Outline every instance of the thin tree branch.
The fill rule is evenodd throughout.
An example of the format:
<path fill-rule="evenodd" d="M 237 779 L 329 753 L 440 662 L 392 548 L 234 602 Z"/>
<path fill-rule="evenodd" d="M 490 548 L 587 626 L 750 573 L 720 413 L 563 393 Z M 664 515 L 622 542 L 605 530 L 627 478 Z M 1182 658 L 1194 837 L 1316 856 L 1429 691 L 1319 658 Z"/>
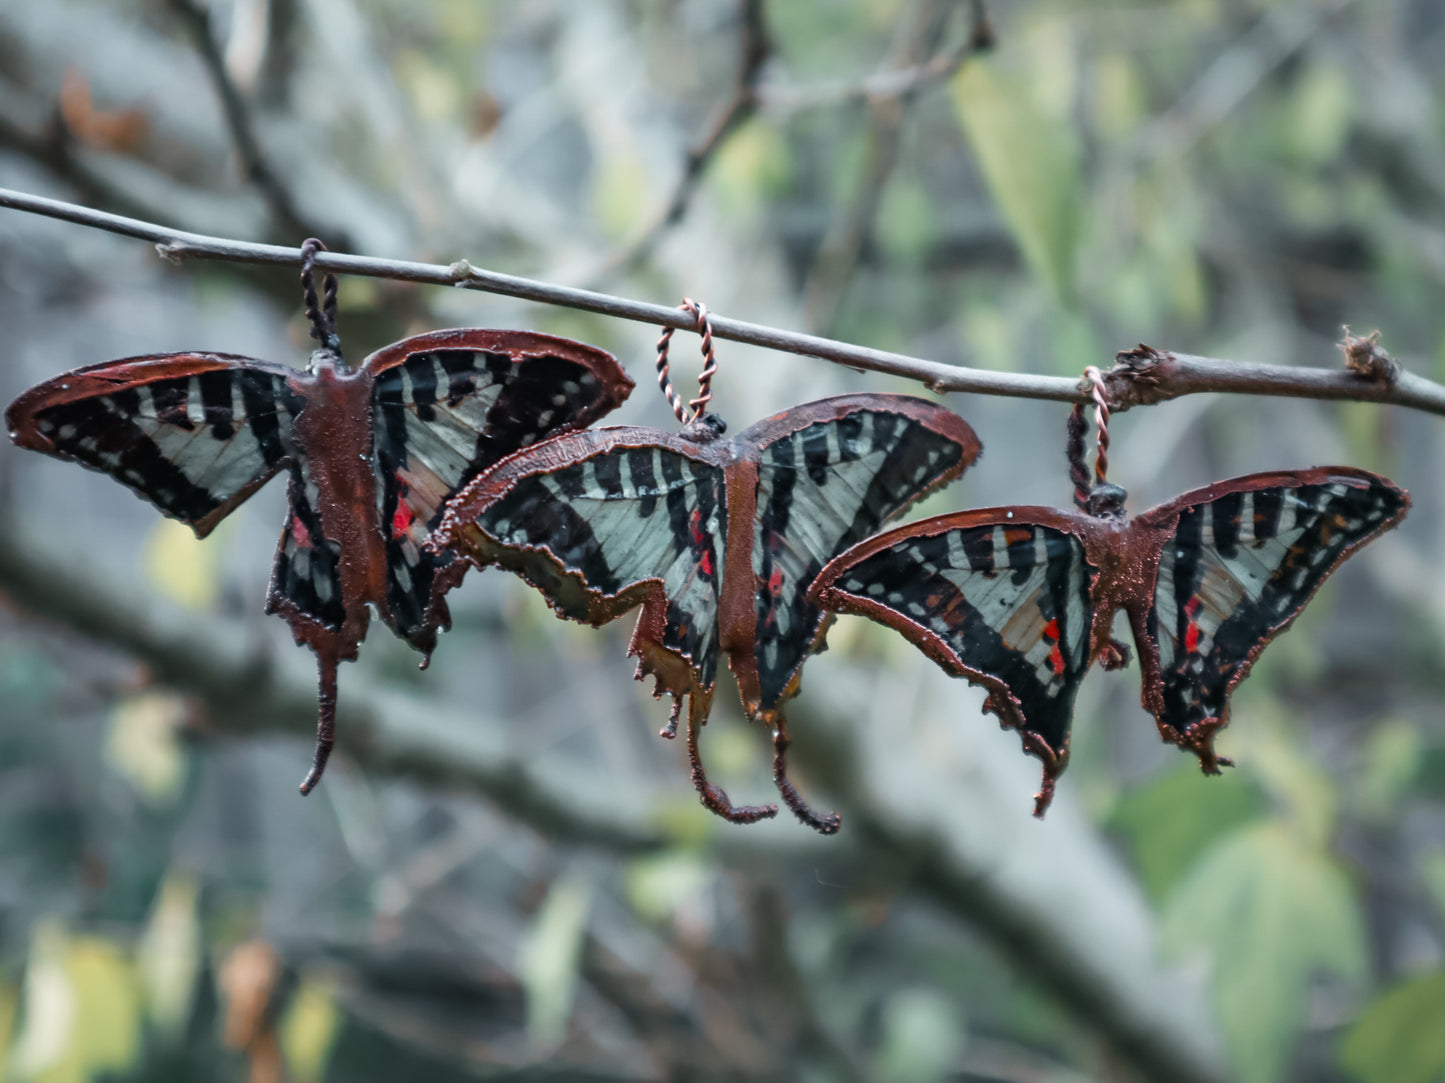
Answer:
<path fill-rule="evenodd" d="M 879 104 L 891 99 L 906 97 L 946 81 L 966 62 L 977 54 L 991 50 L 997 41 L 983 0 L 971 0 L 972 22 L 968 37 L 957 45 L 920 63 L 875 73 L 861 81 L 849 82 L 842 81 L 807 87 L 790 87 L 763 84 L 757 88 L 758 107 L 768 112 L 790 113 L 818 107 L 868 103 Z"/>
<path fill-rule="evenodd" d="M 1373 402 L 1397 405 L 1445 416 L 1445 386 L 1405 370 L 1395 382 L 1366 379 L 1347 371 L 1230 361 L 1141 347 L 1118 355 L 1120 363 L 1106 374 L 1111 408 L 1117 411 L 1187 395 L 1210 392 Z M 715 315 L 711 316 L 715 337 L 818 358 L 851 367 L 916 380 L 937 393 L 964 392 L 1065 402 L 1090 402 L 1088 383 L 1068 377 L 983 370 L 951 365 Z M 339 273 L 467 288 L 661 326 L 690 330 L 693 317 L 676 308 L 474 268 L 464 260 L 444 266 L 323 251 L 316 259 L 317 267 Z M 167 259 L 200 258 L 291 266 L 300 264 L 301 249 L 226 239 L 187 232 L 0 187 L 0 205 L 154 242 Z"/>
<path fill-rule="evenodd" d="M 590 281 L 633 266 L 654 248 L 663 235 L 682 219 L 712 158 L 729 138 L 759 109 L 786 114 L 820 106 L 868 103 L 877 106 L 912 95 L 948 79 L 968 58 L 992 48 L 996 40 L 983 0 L 969 0 L 973 16 L 969 35 L 961 44 L 920 64 L 877 73 L 862 81 L 800 88 L 770 87 L 760 82 L 761 69 L 773 49 L 767 34 L 762 0 L 741 0 L 740 64 L 732 95 L 701 140 L 688 153 L 676 185 L 660 213 L 634 241 L 586 278 Z"/>
<path fill-rule="evenodd" d="M 665 233 L 683 217 L 710 161 L 727 139 L 753 115 L 758 105 L 757 85 L 762 68 L 773 49 L 766 27 L 765 0 L 739 0 L 739 61 L 732 94 L 701 139 L 686 154 L 680 175 L 662 210 L 634 241 L 608 259 L 594 272 L 586 276 L 589 281 L 629 268 L 647 255 Z"/>
<path fill-rule="evenodd" d="M 227 69 L 222 50 L 211 31 L 209 11 L 195 0 L 170 0 L 170 6 L 192 35 L 222 107 L 232 142 L 246 177 L 255 185 L 275 217 L 277 229 L 301 238 L 317 235 L 318 229 L 303 218 L 290 191 L 272 167 L 256 136 L 250 113 L 241 93 Z M 350 241 L 335 230 L 327 230 L 339 247 L 350 247 Z"/>
<path fill-rule="evenodd" d="M 916 85 L 898 93 L 867 99 L 867 124 L 862 177 L 848 207 L 834 218 L 813 260 L 807 283 L 805 308 L 810 325 L 824 331 L 832 329 L 836 315 L 871 238 L 882 198 L 897 164 L 902 143 L 906 107 L 914 100 Z M 934 39 L 947 30 L 950 0 L 924 0 L 907 26 L 901 25 L 892 52 L 903 69 L 934 50 Z M 974 0 L 975 20 L 984 18 L 981 0 Z M 958 62 L 971 50 L 972 34 Z"/>
<path fill-rule="evenodd" d="M 48 132 L 41 134 L 31 130 L 14 118 L 0 113 L 0 148 L 8 148 L 31 159 L 71 185 L 85 198 L 111 206 L 131 215 L 151 213 L 152 209 L 123 191 L 90 165 L 82 155 L 77 153 L 74 139 L 57 115 Z"/>

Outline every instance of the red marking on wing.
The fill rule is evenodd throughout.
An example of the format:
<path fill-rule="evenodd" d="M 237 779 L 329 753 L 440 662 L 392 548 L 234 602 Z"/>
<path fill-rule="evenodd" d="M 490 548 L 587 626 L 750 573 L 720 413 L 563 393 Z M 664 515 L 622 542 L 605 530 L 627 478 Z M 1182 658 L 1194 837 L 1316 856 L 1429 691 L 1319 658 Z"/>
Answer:
<path fill-rule="evenodd" d="M 702 549 L 708 539 L 701 528 L 701 518 L 699 509 L 694 509 L 691 514 L 689 526 L 693 546 L 702 550 L 699 565 L 703 574 L 709 577 L 714 577 L 714 566 L 710 550 Z"/>
<path fill-rule="evenodd" d="M 400 538 L 408 534 L 410 528 L 415 518 L 415 514 L 407 504 L 399 501 L 392 522 L 392 538 Z"/>
<path fill-rule="evenodd" d="M 1184 609 L 1185 614 L 1189 621 L 1185 636 L 1185 649 L 1190 654 L 1197 653 L 1200 635 L 1200 628 L 1194 618 L 1202 604 L 1200 597 L 1196 595 L 1190 598 Z"/>
<path fill-rule="evenodd" d="M 412 524 L 416 518 L 416 514 L 405 501 L 411 487 L 402 473 L 399 469 L 395 474 L 395 478 L 397 485 L 397 507 L 392 520 L 391 531 L 393 539 L 398 539 L 407 535 Z"/>
<path fill-rule="evenodd" d="M 1060 637 L 1060 631 L 1057 617 L 1050 620 L 1043 630 L 1043 639 L 1052 646 L 1047 660 L 1056 676 L 1064 674 L 1065 662 L 1059 643 Z"/>
<path fill-rule="evenodd" d="M 300 548 L 308 548 L 312 546 L 312 540 L 307 528 L 297 516 L 293 515 L 291 526 L 291 532 L 296 545 Z"/>

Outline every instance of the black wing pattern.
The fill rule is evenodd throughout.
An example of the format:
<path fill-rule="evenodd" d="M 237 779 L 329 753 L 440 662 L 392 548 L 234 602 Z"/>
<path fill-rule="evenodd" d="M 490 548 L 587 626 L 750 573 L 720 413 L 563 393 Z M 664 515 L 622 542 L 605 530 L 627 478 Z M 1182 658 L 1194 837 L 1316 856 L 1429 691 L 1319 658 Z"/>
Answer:
<path fill-rule="evenodd" d="M 284 615 L 296 627 L 291 610 L 320 624 L 332 632 L 341 632 L 347 616 L 340 576 L 340 543 L 325 536 L 319 509 L 319 495 L 311 475 L 310 464 L 304 457 L 297 457 L 291 464 L 288 492 L 288 518 L 277 548 L 266 606 L 266 613 L 288 610 Z M 349 649 L 354 657 L 356 645 L 352 644 Z M 365 629 L 365 618 L 360 629 Z"/>
<path fill-rule="evenodd" d="M 652 670 L 667 664 L 649 653 L 655 645 L 687 664 L 701 690 L 712 688 L 718 665 L 717 615 L 727 522 L 723 470 L 668 434 L 639 429 L 604 429 L 558 436 L 527 455 L 511 459 L 480 478 L 455 501 L 436 540 L 441 545 L 454 535 L 471 540 L 466 551 L 519 573 L 544 593 L 559 614 L 582 623 L 601 624 L 646 600 L 632 648 Z M 693 690 L 675 677 L 669 689 L 678 694 Z"/>
<path fill-rule="evenodd" d="M 1005 725 L 1021 730 L 1026 748 L 1044 761 L 1047 774 L 1038 812 L 1046 805 L 1052 781 L 1066 764 L 1074 697 L 1090 664 L 1090 643 L 1094 612 L 1089 593 L 1096 570 L 1088 561 L 1081 538 L 1063 528 L 1068 516 L 1046 508 L 986 509 L 942 516 L 888 532 L 845 553 L 822 572 L 814 593 L 827 608 L 863 614 L 896 629 L 952 674 L 984 684 L 990 691 L 989 705 Z M 1036 519 L 1050 519 L 1059 525 L 1045 525 Z"/>
<path fill-rule="evenodd" d="M 912 414 L 884 407 L 887 397 L 858 395 L 858 404 L 844 403 L 843 416 L 824 416 L 779 438 L 767 440 L 768 421 L 740 435 L 738 444 L 760 444 L 753 566 L 757 584 L 755 649 L 758 669 L 757 701 L 748 703 L 750 712 L 769 714 L 796 690 L 795 679 L 813 647 L 825 614 L 804 596 L 822 567 L 837 554 L 870 535 L 933 488 L 961 472 L 978 454 L 977 439 L 950 413 L 916 399 Z M 838 399 L 822 404 L 830 415 L 839 413 Z"/>
<path fill-rule="evenodd" d="M 1216 766 L 1208 738 L 1228 721 L 1228 695 L 1272 637 L 1288 627 L 1329 574 L 1348 555 L 1403 518 L 1410 502 L 1406 493 L 1382 477 L 1349 468 L 1323 468 L 1296 475 L 1261 474 L 1226 483 L 1227 491 L 1188 494 L 1139 518 L 1141 522 L 1165 523 L 1177 513 L 1177 525 L 1161 551 L 1152 607 L 1144 623 L 1156 654 L 1157 683 L 1145 669 L 1145 706 L 1186 745 L 1198 751 L 1207 770 Z"/>
<path fill-rule="evenodd" d="M 293 453 L 289 435 L 302 401 L 286 384 L 290 369 L 247 358 L 216 354 L 172 354 L 110 362 L 64 374 L 26 391 L 6 411 L 14 442 L 109 474 L 170 516 L 187 523 L 202 537 L 274 474 Z"/>
<path fill-rule="evenodd" d="M 618 369 L 615 377 L 603 378 L 579 361 L 545 352 L 549 337 L 525 334 L 529 353 L 504 348 L 525 336 L 517 332 L 483 332 L 498 349 L 442 348 L 417 350 L 377 373 L 374 388 L 377 497 L 381 528 L 386 537 L 388 616 L 397 633 L 427 650 L 435 638 L 434 616 L 439 573 L 454 561 L 449 551 L 433 555 L 421 549 L 430 531 L 440 522 L 443 504 L 476 475 L 505 456 L 560 429 L 587 424 L 620 402 L 617 384 L 628 384 Z M 615 370 L 615 362 L 600 351 L 590 351 L 605 361 Z M 566 352 L 579 351 L 580 344 L 566 343 Z"/>

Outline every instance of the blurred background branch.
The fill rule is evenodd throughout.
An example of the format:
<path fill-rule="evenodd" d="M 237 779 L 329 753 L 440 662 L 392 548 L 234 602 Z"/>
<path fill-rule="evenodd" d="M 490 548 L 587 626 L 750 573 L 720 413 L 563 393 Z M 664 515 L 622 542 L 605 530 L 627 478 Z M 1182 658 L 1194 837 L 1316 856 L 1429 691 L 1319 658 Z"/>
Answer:
<path fill-rule="evenodd" d="M 227 68 L 221 47 L 212 32 L 210 8 L 195 0 L 168 0 L 171 9 L 192 36 L 221 106 L 242 172 L 262 195 L 271 211 L 276 231 L 283 236 L 313 237 L 322 231 L 317 225 L 306 221 L 299 210 L 296 200 L 284 181 L 272 167 L 257 138 L 249 107 Z M 351 247 L 353 243 L 346 234 L 333 227 L 328 230 L 330 242 L 341 249 Z"/>
<path fill-rule="evenodd" d="M 1037 911 L 1003 879 L 970 866 L 969 858 L 930 830 L 905 830 L 871 801 L 854 750 L 834 744 L 823 766 L 807 757 L 815 742 L 800 742 L 802 766 L 827 781 L 829 795 L 843 811 L 850 835 L 840 847 L 791 832 L 715 830 L 710 849 L 727 864 L 745 868 L 826 857 L 835 874 L 852 878 L 887 869 L 886 891 L 917 890 L 941 910 L 966 921 L 1033 983 L 1092 1030 L 1143 1077 L 1202 1083 L 1222 1078 L 1206 1066 L 1184 1029 L 1161 1029 L 1158 1020 L 1140 1016 L 1129 992 L 1116 976 L 1077 952 L 1058 934 L 1048 913 Z M 553 764 L 525 760 L 498 747 L 498 737 L 507 727 L 483 709 L 465 717 L 426 696 L 398 693 L 362 679 L 347 680 L 338 716 L 339 754 L 378 778 L 397 778 L 425 788 L 483 796 L 508 818 L 559 844 L 593 847 L 621 855 L 662 850 L 677 839 L 647 805 L 616 792 L 601 792 Z M 122 652 L 145 666 L 149 679 L 195 696 L 203 706 L 199 734 L 250 738 L 273 731 L 307 740 L 315 724 L 315 687 L 298 651 L 277 656 L 213 620 L 185 620 L 67 567 L 69 563 L 12 534 L 0 535 L 0 590 L 11 602 L 76 635 Z M 809 1011 L 783 956 L 763 943 L 759 958 L 773 970 L 768 985 L 780 1011 L 796 1012 L 800 1039 L 817 1044 L 835 1062 L 839 1053 Z M 765 938 L 777 939 L 775 899 L 752 904 Z M 679 770 L 671 781 L 682 787 L 685 775 Z"/>

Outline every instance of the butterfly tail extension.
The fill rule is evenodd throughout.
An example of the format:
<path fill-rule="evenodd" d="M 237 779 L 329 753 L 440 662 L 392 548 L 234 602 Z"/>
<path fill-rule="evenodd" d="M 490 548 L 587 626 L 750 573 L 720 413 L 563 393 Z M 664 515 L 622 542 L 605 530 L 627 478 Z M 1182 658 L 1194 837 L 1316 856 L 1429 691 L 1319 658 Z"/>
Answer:
<path fill-rule="evenodd" d="M 1066 744 L 1060 755 L 1037 734 L 1011 725 L 993 704 L 992 696 L 984 709 L 999 715 L 1003 728 L 1018 728 L 1025 751 L 1039 759 L 1043 765 L 1042 777 L 1039 791 L 1034 795 L 1035 803 L 1033 814 L 1037 819 L 1043 819 L 1054 797 L 1057 781 L 1068 763 L 1068 748 Z"/>
<path fill-rule="evenodd" d="M 339 660 L 334 652 L 317 651 L 319 677 L 318 684 L 318 719 L 316 744 L 312 766 L 298 789 L 303 796 L 309 795 L 320 781 L 334 746 L 337 693 L 337 670 Z"/>
<path fill-rule="evenodd" d="M 841 826 L 841 817 L 835 811 L 821 816 L 813 810 L 801 796 L 787 775 L 786 753 L 790 743 L 785 718 L 780 710 L 775 717 L 773 733 L 774 754 L 773 775 L 776 786 L 784 801 L 801 823 L 824 835 L 836 834 Z"/>
<path fill-rule="evenodd" d="M 689 698 L 689 710 L 687 744 L 692 780 L 702 804 L 713 813 L 733 824 L 749 824 L 776 817 L 779 808 L 774 804 L 734 806 L 723 789 L 708 780 L 700 754 L 699 737 L 710 710 L 711 690 L 700 696 L 694 692 Z"/>

